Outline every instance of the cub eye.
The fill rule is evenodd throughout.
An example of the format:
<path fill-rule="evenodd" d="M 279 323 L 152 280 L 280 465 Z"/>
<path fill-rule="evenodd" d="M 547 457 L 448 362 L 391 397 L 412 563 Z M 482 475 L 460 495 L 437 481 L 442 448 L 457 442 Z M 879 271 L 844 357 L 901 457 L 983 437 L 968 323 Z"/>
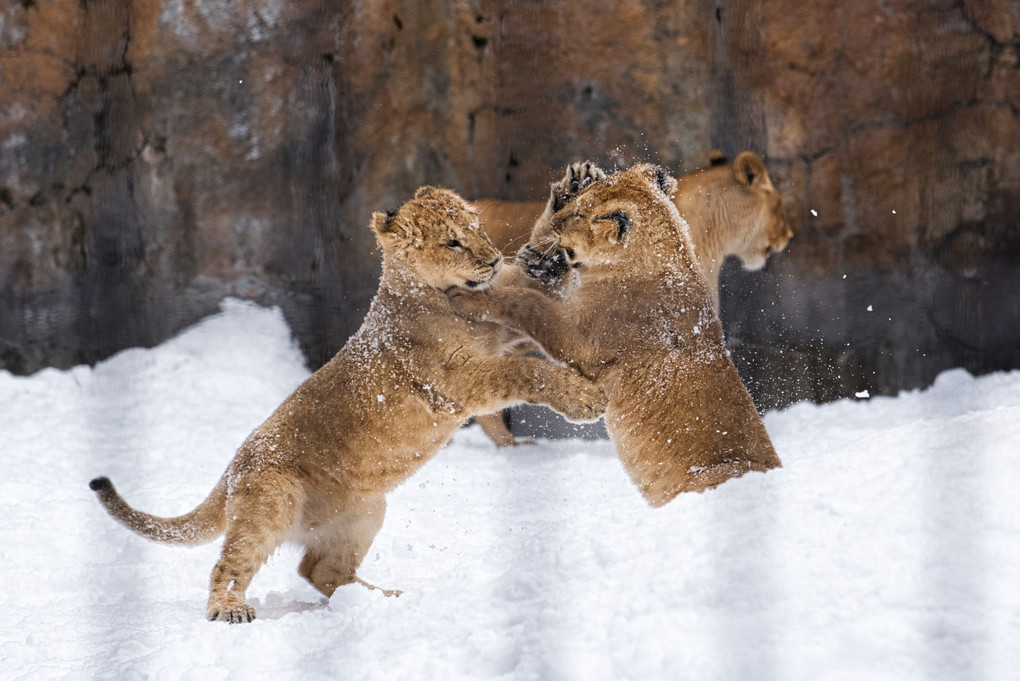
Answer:
<path fill-rule="evenodd" d="M 464 246 L 459 240 L 455 239 L 450 239 L 445 245 L 449 248 L 459 250 L 463 250 Z"/>

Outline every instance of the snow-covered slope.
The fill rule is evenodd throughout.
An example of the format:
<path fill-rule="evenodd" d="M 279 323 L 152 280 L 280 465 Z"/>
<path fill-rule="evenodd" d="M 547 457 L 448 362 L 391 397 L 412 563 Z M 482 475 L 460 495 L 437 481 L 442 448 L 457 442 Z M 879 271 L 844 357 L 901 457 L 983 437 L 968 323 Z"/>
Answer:
<path fill-rule="evenodd" d="M 328 604 L 296 574 L 298 551 L 285 547 L 261 570 L 248 593 L 260 616 L 252 625 L 231 626 L 203 621 L 209 572 L 218 554 L 218 542 L 195 548 L 166 547 L 133 536 L 106 516 L 86 485 L 97 474 L 109 474 L 130 502 L 155 513 L 175 516 L 202 500 L 246 435 L 308 374 L 279 312 L 228 301 L 221 312 L 156 349 L 126 351 L 93 369 L 48 370 L 24 379 L 0 372 L 0 589 L 0 677 L 7 679 L 606 679 L 946 680 L 1019 678 L 1020 653 L 1020 372 L 973 378 L 961 371 L 946 372 L 929 391 L 867 401 L 795 406 L 765 419 L 785 468 L 732 481 L 709 493 L 681 497 L 659 510 L 645 506 L 605 441 L 548 441 L 511 451 L 496 450 L 475 427 L 464 429 L 426 468 L 391 495 L 386 522 L 360 572 L 366 580 L 405 592 L 389 599 L 356 585 L 341 588 Z"/>

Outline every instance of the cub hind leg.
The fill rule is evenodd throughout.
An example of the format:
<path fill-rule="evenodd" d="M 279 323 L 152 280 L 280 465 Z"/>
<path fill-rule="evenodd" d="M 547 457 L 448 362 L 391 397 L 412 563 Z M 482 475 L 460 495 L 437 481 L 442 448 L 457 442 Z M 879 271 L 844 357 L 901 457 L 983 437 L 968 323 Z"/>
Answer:
<path fill-rule="evenodd" d="M 517 440 L 514 436 L 505 422 L 503 412 L 490 413 L 492 414 L 476 415 L 474 418 L 475 422 L 480 426 L 483 431 L 497 447 L 516 446 L 519 444 Z"/>
<path fill-rule="evenodd" d="M 298 568 L 299 574 L 307 580 L 320 592 L 329 599 L 339 586 L 357 582 L 370 589 L 380 589 L 385 596 L 400 595 L 400 591 L 383 589 L 362 580 L 356 573 L 384 521 L 386 505 L 385 497 L 380 494 L 365 498 L 355 507 L 333 512 L 332 516 L 320 523 L 314 523 L 305 533 L 306 552 Z"/>
<path fill-rule="evenodd" d="M 245 601 L 245 593 L 253 577 L 268 558 L 283 542 L 298 518 L 302 500 L 301 492 L 295 483 L 280 473 L 261 471 L 240 480 L 228 500 L 226 508 L 227 528 L 221 556 L 212 571 L 207 612 L 208 620 L 235 623 L 251 622 L 256 616 L 255 609 Z"/>

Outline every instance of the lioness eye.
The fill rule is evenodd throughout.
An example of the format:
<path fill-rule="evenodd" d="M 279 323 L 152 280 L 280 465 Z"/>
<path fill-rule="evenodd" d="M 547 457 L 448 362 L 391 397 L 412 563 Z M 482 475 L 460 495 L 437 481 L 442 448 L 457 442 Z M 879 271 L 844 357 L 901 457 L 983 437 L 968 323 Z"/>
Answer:
<path fill-rule="evenodd" d="M 455 239 L 450 239 L 446 244 L 447 247 L 454 249 L 463 249 L 464 247 L 460 241 Z"/>

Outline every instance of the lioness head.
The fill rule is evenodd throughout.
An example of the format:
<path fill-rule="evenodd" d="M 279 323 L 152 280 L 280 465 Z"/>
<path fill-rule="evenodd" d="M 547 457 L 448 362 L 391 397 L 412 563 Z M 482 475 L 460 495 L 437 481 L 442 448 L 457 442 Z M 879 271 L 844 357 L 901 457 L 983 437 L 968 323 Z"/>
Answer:
<path fill-rule="evenodd" d="M 430 286 L 443 291 L 456 287 L 480 290 L 488 286 L 500 268 L 501 255 L 480 227 L 478 214 L 474 207 L 450 190 L 425 186 L 418 189 L 413 198 L 396 210 L 385 213 L 372 213 L 371 226 L 385 255 L 398 261 Z"/>
<path fill-rule="evenodd" d="M 746 270 L 757 270 L 762 268 L 771 254 L 781 252 L 787 245 L 793 234 L 784 214 L 781 196 L 772 183 L 762 159 L 752 152 L 745 151 L 738 155 L 732 166 L 733 180 L 735 184 L 727 198 L 734 199 L 728 203 L 728 210 L 739 213 L 734 216 L 735 222 L 754 226 L 745 232 L 746 236 L 742 243 L 737 247 L 736 254 Z"/>
<path fill-rule="evenodd" d="M 533 235 L 533 242 L 520 254 L 531 276 L 548 276 L 563 272 L 570 268 L 589 268 L 619 261 L 620 248 L 628 248 L 628 260 L 633 264 L 639 263 L 643 257 L 667 257 L 676 253 L 682 241 L 680 230 L 685 228 L 670 200 L 677 182 L 661 168 L 647 164 L 641 164 L 592 183 L 553 217 L 542 231 Z M 540 274 L 534 271 L 537 264 L 536 255 L 548 271 Z M 632 237 L 632 230 L 639 227 L 643 232 L 639 238 Z"/>

